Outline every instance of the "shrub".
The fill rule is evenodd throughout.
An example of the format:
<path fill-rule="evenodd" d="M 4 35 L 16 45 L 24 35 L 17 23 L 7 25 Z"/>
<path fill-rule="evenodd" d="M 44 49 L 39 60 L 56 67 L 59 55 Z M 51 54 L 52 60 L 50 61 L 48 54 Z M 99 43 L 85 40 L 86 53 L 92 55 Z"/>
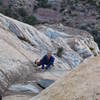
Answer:
<path fill-rule="evenodd" d="M 95 0 L 87 0 L 87 3 L 90 3 L 92 5 L 96 5 L 96 7 L 99 2 Z"/>
<path fill-rule="evenodd" d="M 48 0 L 37 0 L 38 2 L 38 6 L 41 7 L 47 7 L 48 5 Z"/>
<path fill-rule="evenodd" d="M 8 8 L 11 9 L 13 5 L 11 3 L 10 5 L 9 3 Z"/>
<path fill-rule="evenodd" d="M 2 0 L 0 0 L 0 5 L 2 5 L 3 4 Z"/>
<path fill-rule="evenodd" d="M 12 11 L 9 7 L 8 9 L 5 9 L 4 12 L 5 15 L 11 17 L 12 13 Z"/>
<path fill-rule="evenodd" d="M 19 16 L 15 13 L 13 13 L 12 16 L 13 18 L 19 20 Z"/>
<path fill-rule="evenodd" d="M 92 47 L 89 48 L 91 49 L 89 50 L 94 51 L 94 48 Z"/>
<path fill-rule="evenodd" d="M 59 47 L 58 49 L 57 47 L 57 53 L 55 54 L 59 57 L 62 57 L 63 51 L 64 53 L 64 48 L 63 47 Z"/>
<path fill-rule="evenodd" d="M 3 12 L 1 12 L 7 16 L 11 17 L 15 19 L 19 19 L 19 17 L 16 12 L 15 14 L 13 10 L 12 12 L 12 9 L 8 8 L 8 9 L 3 10 Z"/>
<path fill-rule="evenodd" d="M 27 16 L 27 14 L 24 8 L 19 8 L 18 11 L 19 15 L 23 17 L 26 16 Z"/>
<path fill-rule="evenodd" d="M 94 37 L 95 42 L 98 44 L 100 50 L 100 37 Z"/>
<path fill-rule="evenodd" d="M 38 23 L 37 19 L 33 16 L 27 16 L 25 17 L 24 17 L 23 21 L 28 24 L 33 25 L 37 24 Z"/>

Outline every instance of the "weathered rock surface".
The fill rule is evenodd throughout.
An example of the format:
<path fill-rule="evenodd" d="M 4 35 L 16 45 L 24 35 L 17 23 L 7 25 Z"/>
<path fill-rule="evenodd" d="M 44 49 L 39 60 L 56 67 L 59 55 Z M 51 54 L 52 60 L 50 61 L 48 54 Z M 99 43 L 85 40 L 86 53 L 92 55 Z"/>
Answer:
<path fill-rule="evenodd" d="M 100 56 L 98 57 L 92 58 L 85 61 L 80 66 L 74 70 L 65 75 L 63 79 L 60 79 L 60 80 L 56 82 L 48 88 L 40 93 L 40 94 L 32 99 L 29 100 L 99 100 L 100 98 Z"/>
<path fill-rule="evenodd" d="M 7 89 L 7 88 L 9 85 L 17 80 L 23 79 L 28 75 L 30 75 L 30 73 L 34 73 L 34 69 L 32 64 L 31 61 L 24 56 L 23 52 L 25 53 L 24 49 L 19 48 L 19 44 L 21 47 L 21 44 L 19 40 L 8 32 L 9 31 L 5 31 L 0 28 L 0 94 L 4 93 L 4 90 Z"/>
<path fill-rule="evenodd" d="M 94 51 L 97 56 L 99 52 L 99 51 L 98 47 L 94 41 L 93 38 L 88 32 L 72 28 L 63 26 L 64 25 L 51 25 L 47 25 L 41 26 L 43 25 L 38 26 L 35 28 L 29 25 L 23 23 L 4 16 L 5 15 L 0 14 L 0 94 L 3 94 L 8 87 L 9 86 L 14 82 L 18 81 L 16 80 L 21 80 L 26 78 L 27 77 L 29 78 L 32 74 L 36 72 L 35 67 L 33 63 L 34 62 L 36 58 L 40 58 L 41 57 L 45 54 L 48 49 L 53 51 L 53 55 L 54 54 L 57 52 L 57 48 L 62 47 L 64 48 L 64 52 L 61 58 L 56 55 L 54 55 L 56 59 L 55 63 L 55 67 L 51 68 L 51 70 L 40 73 L 38 70 L 37 72 L 34 76 L 33 74 L 34 77 L 39 77 L 45 79 L 50 79 L 55 80 L 60 78 L 58 77 L 63 77 L 63 76 L 66 72 L 72 68 L 76 67 L 78 65 L 86 58 L 90 56 L 94 56 Z M 75 45 L 75 47 L 74 48 L 73 41 L 73 40 L 77 40 L 78 41 L 74 43 Z M 85 57 L 83 56 L 84 54 L 85 56 Z"/>
<path fill-rule="evenodd" d="M 17 93 L 21 93 L 30 94 L 28 93 L 38 94 L 40 91 L 37 87 L 32 84 L 15 84 L 8 88 L 9 91 Z"/>
<path fill-rule="evenodd" d="M 3 100 L 28 100 L 33 97 L 29 95 L 14 95 L 12 96 L 7 96 L 2 99 Z"/>

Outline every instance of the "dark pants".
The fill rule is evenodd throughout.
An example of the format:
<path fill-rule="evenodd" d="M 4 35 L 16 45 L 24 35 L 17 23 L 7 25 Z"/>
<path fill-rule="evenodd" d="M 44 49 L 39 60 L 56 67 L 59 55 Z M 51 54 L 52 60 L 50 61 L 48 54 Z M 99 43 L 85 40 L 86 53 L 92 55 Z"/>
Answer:
<path fill-rule="evenodd" d="M 40 60 L 40 65 L 47 65 L 46 68 L 47 69 L 48 69 L 52 66 L 51 65 L 53 66 L 53 63 L 50 64 L 50 62 L 46 62 L 46 61 L 43 63 L 42 64 Z M 42 66 L 42 69 L 44 69 L 44 66 Z M 48 67 L 48 65 L 49 65 L 49 66 Z"/>
<path fill-rule="evenodd" d="M 35 60 L 35 64 L 37 64 L 37 66 L 41 66 L 42 64 L 42 61 L 41 60 L 37 62 Z M 44 62 L 43 64 L 46 65 L 50 64 L 48 63 L 50 62 Z M 53 65 L 52 63 L 51 65 Z M 43 67 L 42 69 L 44 69 Z M 47 67 L 47 69 L 48 69 L 48 68 Z"/>

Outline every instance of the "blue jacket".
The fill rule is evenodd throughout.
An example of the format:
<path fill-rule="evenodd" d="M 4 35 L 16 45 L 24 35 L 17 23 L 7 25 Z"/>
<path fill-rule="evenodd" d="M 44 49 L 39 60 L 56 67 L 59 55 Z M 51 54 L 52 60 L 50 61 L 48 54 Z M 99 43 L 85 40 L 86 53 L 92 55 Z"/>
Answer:
<path fill-rule="evenodd" d="M 41 61 L 42 69 L 44 69 L 44 65 L 46 64 L 47 66 L 45 67 L 49 68 L 51 64 L 52 66 L 53 64 L 55 59 L 52 55 L 49 60 L 46 54 L 41 60 L 40 63 Z"/>

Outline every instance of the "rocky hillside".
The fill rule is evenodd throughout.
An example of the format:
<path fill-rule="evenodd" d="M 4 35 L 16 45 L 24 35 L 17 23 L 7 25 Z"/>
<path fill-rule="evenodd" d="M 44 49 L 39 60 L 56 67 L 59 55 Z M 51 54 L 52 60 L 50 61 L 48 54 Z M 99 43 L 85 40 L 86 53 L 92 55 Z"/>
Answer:
<path fill-rule="evenodd" d="M 66 72 L 67 71 L 73 68 L 74 68 L 86 59 L 86 58 L 91 57 L 98 55 L 99 51 L 97 44 L 94 41 L 92 36 L 88 32 L 69 27 L 63 26 L 62 24 L 58 24 L 50 25 L 49 24 L 45 25 L 41 25 L 34 27 L 31 26 L 15 20 L 7 17 L 1 14 L 0 15 L 0 94 L 4 95 L 5 91 L 9 86 L 17 81 L 22 80 L 26 80 L 26 78 L 32 77 L 46 79 L 51 79 L 56 80 L 63 76 Z M 55 65 L 50 71 L 47 71 L 42 73 L 38 71 L 37 73 L 37 70 L 34 64 L 35 59 L 40 58 L 46 53 L 46 50 L 52 50 L 53 54 L 56 58 Z"/>
<path fill-rule="evenodd" d="M 100 91 L 99 90 L 99 67 L 100 63 L 99 62 L 100 58 L 99 53 L 100 53 L 99 49 L 100 45 L 100 27 L 99 29 L 100 23 L 100 0 L 0 0 L 0 97 L 2 94 L 4 100 L 12 100 L 16 99 L 21 100 L 29 100 L 35 93 L 40 94 L 32 99 L 30 100 L 67 100 L 65 99 L 71 100 L 75 99 L 76 100 L 92 99 L 99 100 Z M 52 51 L 54 57 L 56 58 L 55 62 L 54 67 L 47 71 L 41 72 L 39 68 L 37 68 L 34 62 L 37 58 L 41 58 L 45 54 L 47 50 Z M 41 93 L 39 92 L 43 90 L 36 86 L 38 81 L 39 80 L 50 80 L 54 82 L 60 78 L 62 79 L 56 82 L 48 88 Z M 9 89 L 13 89 L 14 85 L 19 91 L 20 86 L 23 92 L 25 88 L 27 92 L 22 97 L 22 92 L 18 92 L 19 96 L 17 96 L 16 90 L 11 92 Z M 32 95 L 27 93 L 29 88 L 32 92 L 33 90 Z M 27 84 L 27 82 L 35 82 L 35 85 Z M 97 55 L 98 57 L 92 58 Z M 91 58 L 88 61 L 87 58 Z M 65 75 L 63 79 L 62 77 Z M 9 97 L 6 95 L 10 95 Z M 29 26 L 34 25 L 36 26 Z M 67 75 L 64 74 L 67 73 Z"/>
<path fill-rule="evenodd" d="M 93 35 L 96 42 L 98 43 L 99 47 L 100 47 L 100 28 L 99 29 L 100 23 L 100 1 L 98 0 L 63 0 L 0 0 L 0 12 L 8 16 L 12 17 L 16 19 L 32 25 L 38 24 L 41 23 L 57 23 L 61 22 L 62 23 L 66 26 L 68 26 L 72 27 L 77 28 L 88 31 L 89 32 Z"/>
<path fill-rule="evenodd" d="M 64 25 L 65 25 L 78 28 L 81 29 L 86 30 L 91 33 L 94 37 L 95 40 L 98 44 L 100 48 L 100 38 L 99 33 L 100 35 L 100 30 L 99 25 L 100 27 L 100 0 L 83 0 L 85 1 L 81 0 L 63 0 L 62 5 L 61 9 L 62 8 L 61 12 L 63 16 L 63 21 Z"/>

